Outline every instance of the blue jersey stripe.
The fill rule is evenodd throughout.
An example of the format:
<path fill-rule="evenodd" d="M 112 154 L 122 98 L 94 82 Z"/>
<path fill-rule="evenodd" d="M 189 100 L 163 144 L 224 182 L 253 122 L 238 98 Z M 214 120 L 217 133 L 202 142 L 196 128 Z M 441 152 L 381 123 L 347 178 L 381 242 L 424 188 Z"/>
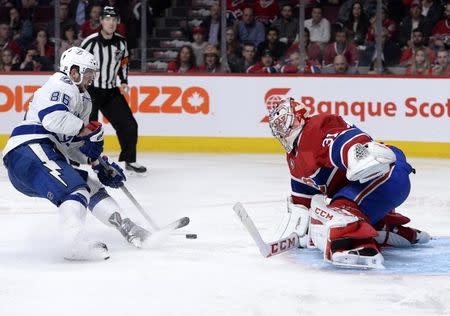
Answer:
<path fill-rule="evenodd" d="M 339 168 L 346 168 L 343 163 L 341 155 L 341 150 L 342 148 L 348 141 L 356 136 L 361 135 L 367 135 L 359 129 L 355 127 L 337 136 L 331 146 L 331 159 L 333 164 Z"/>
<path fill-rule="evenodd" d="M 52 134 L 43 127 L 44 126 L 38 125 L 21 125 L 14 128 L 11 134 L 11 137 L 16 136 L 32 134 Z"/>
<path fill-rule="evenodd" d="M 56 111 L 68 111 L 68 107 L 63 104 L 56 104 L 39 111 L 38 116 L 41 122 L 43 122 L 42 121 L 46 115 Z"/>

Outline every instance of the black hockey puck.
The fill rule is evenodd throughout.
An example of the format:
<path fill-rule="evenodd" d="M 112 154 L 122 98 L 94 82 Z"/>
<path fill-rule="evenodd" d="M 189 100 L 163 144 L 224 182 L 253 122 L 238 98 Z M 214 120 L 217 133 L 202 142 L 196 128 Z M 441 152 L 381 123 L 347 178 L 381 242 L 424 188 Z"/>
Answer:
<path fill-rule="evenodd" d="M 186 234 L 186 239 L 197 239 L 197 234 Z"/>

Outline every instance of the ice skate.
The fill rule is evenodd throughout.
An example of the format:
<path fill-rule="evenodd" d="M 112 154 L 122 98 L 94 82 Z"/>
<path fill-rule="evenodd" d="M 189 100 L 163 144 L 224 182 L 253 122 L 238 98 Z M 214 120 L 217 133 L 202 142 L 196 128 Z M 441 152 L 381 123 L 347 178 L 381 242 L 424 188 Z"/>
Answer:
<path fill-rule="evenodd" d="M 411 221 L 409 218 L 398 213 L 393 212 L 386 215 L 376 226 L 378 234 L 375 238 L 379 245 L 383 246 L 402 247 L 409 247 L 415 244 L 424 244 L 429 242 L 432 237 L 426 232 L 411 227 L 403 226 Z"/>
<path fill-rule="evenodd" d="M 109 219 L 109 222 L 116 227 L 129 243 L 138 248 L 142 248 L 143 244 L 151 234 L 145 229 L 139 226 L 132 221 L 128 218 L 122 219 L 120 214 L 117 212 L 113 213 Z"/>
<path fill-rule="evenodd" d="M 82 240 L 73 243 L 64 247 L 64 258 L 68 260 L 79 261 L 90 261 L 105 260 L 109 259 L 109 255 L 107 246 L 104 243 L 91 241 Z"/>
<path fill-rule="evenodd" d="M 147 171 L 147 168 L 144 166 L 136 162 L 126 162 L 125 165 L 125 169 L 129 172 L 138 174 L 143 175 L 145 175 Z"/>

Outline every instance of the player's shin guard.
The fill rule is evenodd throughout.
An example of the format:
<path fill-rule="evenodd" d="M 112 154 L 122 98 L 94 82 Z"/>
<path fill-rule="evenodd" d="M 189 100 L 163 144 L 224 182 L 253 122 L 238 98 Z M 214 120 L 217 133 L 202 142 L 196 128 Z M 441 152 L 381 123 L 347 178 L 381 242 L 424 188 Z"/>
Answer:
<path fill-rule="evenodd" d="M 104 188 L 100 188 L 96 193 L 92 195 L 89 205 L 89 208 L 94 216 L 106 225 L 114 227 L 122 234 L 129 243 L 138 248 L 141 248 L 143 244 L 150 234 L 148 231 L 136 224 L 128 218 L 121 219 L 122 217 L 118 211 L 120 208 L 116 201 L 111 197 L 109 195 Z"/>
<path fill-rule="evenodd" d="M 342 201 L 335 201 L 327 207 L 324 195 L 315 195 L 311 201 L 309 234 L 312 241 L 316 247 L 323 251 L 324 255 L 324 260 L 338 266 L 373 268 L 382 267 L 384 259 L 380 252 L 374 239 L 377 233 L 373 227 L 367 223 L 362 213 L 357 209 Z"/>
<path fill-rule="evenodd" d="M 69 195 L 65 201 L 59 206 L 60 222 L 63 238 L 63 254 L 65 259 L 72 260 L 101 260 L 109 258 L 108 249 L 104 243 L 87 240 L 84 231 L 85 220 L 87 211 L 86 208 L 86 203 L 88 199 L 88 192 L 85 190 L 77 190 L 77 191 Z"/>

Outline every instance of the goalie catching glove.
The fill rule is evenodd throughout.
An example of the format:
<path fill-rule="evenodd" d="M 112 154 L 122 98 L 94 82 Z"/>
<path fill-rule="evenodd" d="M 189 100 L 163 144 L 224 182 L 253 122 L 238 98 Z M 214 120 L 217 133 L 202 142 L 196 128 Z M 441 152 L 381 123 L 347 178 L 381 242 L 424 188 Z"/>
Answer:
<path fill-rule="evenodd" d="M 375 142 L 370 142 L 365 144 L 360 144 L 358 143 L 350 147 L 348 154 L 348 166 L 346 174 L 347 179 L 351 181 L 359 181 L 360 183 L 364 183 L 384 175 L 390 171 L 390 164 L 396 161 L 396 157 L 393 151 L 385 145 Z"/>
<path fill-rule="evenodd" d="M 107 155 L 99 158 L 103 160 L 102 162 L 97 161 L 97 164 L 92 166 L 93 169 L 97 174 L 99 180 L 103 185 L 108 186 L 114 188 L 118 188 L 122 186 L 126 180 L 125 173 L 124 175 L 123 170 L 118 164 L 114 163 L 109 163 Z"/>

